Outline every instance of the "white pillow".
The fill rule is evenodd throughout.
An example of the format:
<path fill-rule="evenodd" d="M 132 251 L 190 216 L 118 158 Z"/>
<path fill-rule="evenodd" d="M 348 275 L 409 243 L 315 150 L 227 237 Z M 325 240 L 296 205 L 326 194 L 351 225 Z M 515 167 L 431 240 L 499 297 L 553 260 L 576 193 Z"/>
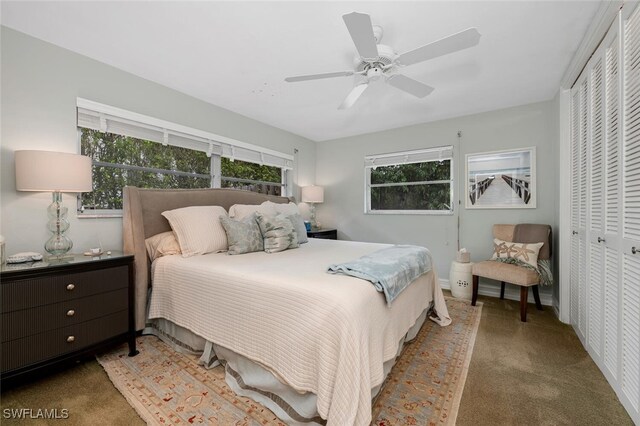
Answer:
<path fill-rule="evenodd" d="M 226 216 L 227 214 L 224 208 L 217 206 L 192 206 L 163 212 L 162 214 L 169 222 L 179 244 L 183 257 L 186 257 L 213 252 L 219 252 L 227 250 L 228 246 L 226 233 L 220 222 L 220 216 Z"/>
<path fill-rule="evenodd" d="M 176 239 L 173 231 L 167 231 L 145 239 L 145 243 L 148 255 L 152 262 L 156 259 L 163 256 L 170 255 L 181 254 L 180 247 Z"/>
<path fill-rule="evenodd" d="M 255 213 L 260 213 L 266 216 L 275 216 L 277 213 L 271 202 L 271 204 L 256 205 L 252 205 L 236 204 L 231 206 L 229 210 L 229 216 L 235 220 L 241 220 Z"/>
<path fill-rule="evenodd" d="M 262 203 L 262 206 L 272 206 L 277 213 L 281 213 L 285 215 L 300 214 L 299 207 L 295 203 L 291 202 L 287 204 L 278 203 L 274 203 L 270 201 L 266 201 Z"/>

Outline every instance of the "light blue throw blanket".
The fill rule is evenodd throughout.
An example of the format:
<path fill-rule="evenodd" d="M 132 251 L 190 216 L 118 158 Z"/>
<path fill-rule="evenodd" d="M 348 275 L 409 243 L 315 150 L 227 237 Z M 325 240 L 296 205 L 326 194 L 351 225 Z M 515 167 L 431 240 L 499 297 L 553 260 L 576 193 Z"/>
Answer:
<path fill-rule="evenodd" d="M 423 247 L 408 245 L 395 245 L 361 257 L 353 261 L 339 264 L 330 265 L 328 269 L 329 273 L 348 275 L 370 281 L 375 287 L 377 291 L 384 293 L 388 307 L 393 301 L 414 279 L 432 269 L 430 251 Z"/>

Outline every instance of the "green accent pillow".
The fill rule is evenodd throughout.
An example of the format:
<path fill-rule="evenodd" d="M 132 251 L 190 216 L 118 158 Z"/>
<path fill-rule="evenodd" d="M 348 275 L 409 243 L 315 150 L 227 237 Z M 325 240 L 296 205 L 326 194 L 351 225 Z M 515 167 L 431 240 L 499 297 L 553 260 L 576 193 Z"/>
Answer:
<path fill-rule="evenodd" d="M 225 216 L 220 218 L 221 223 L 226 233 L 229 247 L 228 254 L 233 255 L 260 251 L 264 251 L 264 246 L 263 239 L 260 228 L 256 219 L 256 213 L 239 220 L 234 220 Z"/>
<path fill-rule="evenodd" d="M 265 216 L 258 212 L 256 215 L 257 221 L 264 240 L 264 251 L 268 253 L 273 253 L 283 251 L 290 248 L 295 248 L 299 247 L 297 232 L 294 230 L 292 221 L 288 217 L 281 214 L 274 216 Z"/>

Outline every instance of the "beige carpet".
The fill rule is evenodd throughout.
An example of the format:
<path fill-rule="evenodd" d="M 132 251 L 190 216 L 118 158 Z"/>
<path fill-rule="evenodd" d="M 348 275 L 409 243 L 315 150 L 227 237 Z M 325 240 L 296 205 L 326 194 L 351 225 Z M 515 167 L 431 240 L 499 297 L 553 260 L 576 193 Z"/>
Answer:
<path fill-rule="evenodd" d="M 549 306 L 541 313 L 530 304 L 527 324 L 519 322 L 518 302 L 480 296 L 483 303 L 482 315 L 457 418 L 457 425 L 628 425 L 633 424 L 604 377 L 585 351 L 571 327 L 558 321 Z M 69 419 L 65 421 L 16 421 L 0 418 L 2 425 L 24 424 L 33 425 L 49 424 L 56 425 L 144 425 L 143 421 L 112 384 L 103 368 L 94 360 L 11 390 L 2 390 L 0 408 L 69 408 Z"/>
<path fill-rule="evenodd" d="M 223 366 L 207 370 L 197 364 L 198 357 L 177 353 L 154 336 L 138 337 L 139 356 L 128 358 L 126 346 L 99 357 L 99 361 L 115 385 L 143 419 L 149 424 L 201 423 L 227 425 L 285 425 L 271 411 L 250 399 L 238 396 L 226 385 Z M 373 411 L 374 425 L 452 424 L 457 414 L 480 317 L 481 306 L 473 307 L 466 301 L 448 299 L 447 303 L 453 324 L 447 327 L 441 327 L 431 321 L 426 321 L 416 338 L 406 346 L 393 369 L 383 390 L 376 402 Z"/>

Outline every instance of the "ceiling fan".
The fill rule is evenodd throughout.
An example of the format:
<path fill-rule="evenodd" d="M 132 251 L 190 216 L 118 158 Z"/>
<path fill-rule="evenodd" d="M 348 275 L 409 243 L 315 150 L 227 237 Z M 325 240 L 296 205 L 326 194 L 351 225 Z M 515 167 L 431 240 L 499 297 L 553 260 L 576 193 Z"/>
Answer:
<path fill-rule="evenodd" d="M 386 45 L 380 44 L 384 32 L 381 26 L 373 25 L 368 14 L 354 12 L 343 15 L 343 19 L 354 43 L 358 53 L 355 59 L 355 70 L 289 77 L 284 80 L 288 82 L 294 82 L 348 76 L 362 76 L 356 82 L 354 87 L 337 109 L 346 109 L 352 106 L 368 87 L 371 81 L 383 79 L 387 83 L 396 88 L 419 98 L 423 98 L 431 93 L 435 88 L 398 73 L 402 67 L 425 61 L 477 45 L 481 36 L 476 28 L 470 28 L 410 51 L 398 55 L 394 49 Z"/>

